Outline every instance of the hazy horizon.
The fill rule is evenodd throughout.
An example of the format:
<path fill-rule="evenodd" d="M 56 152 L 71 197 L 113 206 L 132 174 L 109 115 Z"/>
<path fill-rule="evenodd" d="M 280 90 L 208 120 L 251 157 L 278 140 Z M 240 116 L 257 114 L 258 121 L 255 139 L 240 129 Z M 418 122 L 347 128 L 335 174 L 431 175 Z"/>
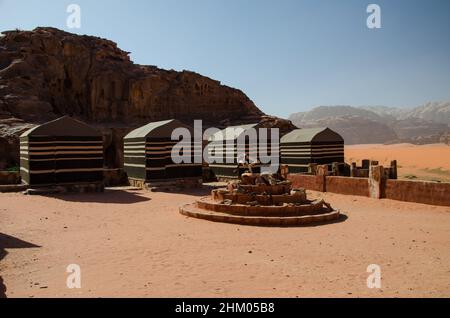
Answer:
<path fill-rule="evenodd" d="M 307 111 L 318 106 L 346 105 L 351 106 L 379 106 L 413 108 L 429 102 L 450 101 L 450 19 L 446 16 L 450 10 L 450 2 L 437 0 L 431 1 L 365 1 L 351 0 L 343 2 L 329 1 L 255 1 L 194 0 L 188 3 L 173 0 L 157 1 L 65 1 L 52 0 L 40 1 L 2 0 L 0 4 L 0 30 L 19 29 L 31 30 L 38 26 L 52 26 L 69 32 L 103 37 L 118 43 L 119 48 L 131 52 L 131 59 L 138 64 L 155 65 L 165 69 L 190 70 L 220 81 L 225 85 L 241 89 L 263 112 L 286 118 L 293 113 Z M 66 26 L 67 6 L 73 2 L 81 6 L 81 29 L 70 29 Z M 366 23 L 368 15 L 365 9 L 371 2 L 381 6 L 381 29 L 368 29 Z"/>
<path fill-rule="evenodd" d="M 404 105 L 400 106 L 382 105 L 337 105 L 339 104 L 331 105 L 315 105 L 308 108 L 307 107 L 303 110 L 295 113 L 303 112 L 307 112 L 319 107 L 347 107 L 362 108 L 383 107 L 402 110 L 412 110 L 418 107 L 424 106 L 425 105 L 429 103 L 450 103 L 450 100 L 444 100 L 436 101 L 432 100 L 434 101 L 429 101 L 419 105 Z M 287 116 L 294 114 L 292 113 Z"/>

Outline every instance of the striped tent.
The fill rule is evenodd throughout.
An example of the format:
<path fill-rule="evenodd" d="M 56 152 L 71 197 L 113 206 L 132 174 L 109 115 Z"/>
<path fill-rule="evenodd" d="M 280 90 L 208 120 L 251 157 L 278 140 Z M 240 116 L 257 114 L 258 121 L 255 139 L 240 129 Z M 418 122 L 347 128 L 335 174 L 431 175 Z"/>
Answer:
<path fill-rule="evenodd" d="M 288 165 L 290 173 L 301 173 L 308 172 L 308 168 L 309 164 L 313 163 L 321 165 L 330 164 L 334 162 L 344 163 L 344 140 L 339 134 L 328 128 L 312 128 L 310 129 L 297 129 L 289 133 L 281 138 L 280 145 L 281 164 Z"/>
<path fill-rule="evenodd" d="M 239 178 L 247 169 L 246 165 L 238 164 L 243 161 L 247 163 L 249 158 L 255 158 L 257 161 L 261 159 L 258 150 L 260 124 L 249 124 L 247 125 L 231 126 L 216 133 L 209 138 L 208 151 L 208 155 L 211 158 L 221 157 L 223 162 L 217 162 L 211 163 L 208 165 L 218 179 L 234 179 Z M 249 129 L 255 129 L 257 133 L 256 139 L 256 144 L 250 143 L 248 139 L 245 144 L 245 154 L 246 158 L 238 158 L 238 141 L 242 134 L 246 134 Z M 277 153 L 273 154 L 279 158 L 279 140 L 271 140 L 271 133 L 270 129 L 267 129 L 267 151 L 267 155 L 271 155 L 270 151 L 272 146 L 276 149 Z M 253 172 L 259 172 L 262 164 L 255 164 L 253 167 Z M 227 162 L 227 157 L 231 158 L 230 162 Z"/>
<path fill-rule="evenodd" d="M 124 138 L 124 166 L 130 180 L 147 181 L 161 181 L 184 178 L 202 177 L 202 163 L 195 163 L 194 156 L 194 147 L 199 148 L 201 155 L 202 147 L 202 143 L 196 144 L 193 141 L 183 142 L 184 151 L 190 151 L 191 163 L 175 163 L 171 157 L 172 149 L 180 141 L 172 140 L 172 132 L 177 128 L 184 128 L 188 129 L 193 137 L 193 129 L 177 120 L 169 120 L 150 123 L 131 132 Z"/>
<path fill-rule="evenodd" d="M 103 182 L 103 163 L 104 159 L 103 150 L 103 141 L 102 134 L 93 128 L 75 119 L 66 116 L 33 128 L 22 134 L 20 138 L 20 168 L 22 180 L 31 186 L 48 186 L 60 184 L 89 183 Z"/>

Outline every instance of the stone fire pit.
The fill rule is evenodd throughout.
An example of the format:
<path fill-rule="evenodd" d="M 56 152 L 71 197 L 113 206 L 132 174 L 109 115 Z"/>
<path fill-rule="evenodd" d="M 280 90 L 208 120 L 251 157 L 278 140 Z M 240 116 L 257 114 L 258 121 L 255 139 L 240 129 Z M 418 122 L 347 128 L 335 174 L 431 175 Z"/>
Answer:
<path fill-rule="evenodd" d="M 300 226 L 315 223 L 322 223 L 337 220 L 340 216 L 340 211 L 333 209 L 329 204 L 322 200 L 308 201 L 305 189 L 293 189 L 291 182 L 272 176 L 261 176 L 257 174 L 244 174 L 241 181 L 228 183 L 227 188 L 213 190 L 211 196 L 202 198 L 194 203 L 180 207 L 180 213 L 185 216 L 208 220 L 210 221 L 259 226 Z"/>

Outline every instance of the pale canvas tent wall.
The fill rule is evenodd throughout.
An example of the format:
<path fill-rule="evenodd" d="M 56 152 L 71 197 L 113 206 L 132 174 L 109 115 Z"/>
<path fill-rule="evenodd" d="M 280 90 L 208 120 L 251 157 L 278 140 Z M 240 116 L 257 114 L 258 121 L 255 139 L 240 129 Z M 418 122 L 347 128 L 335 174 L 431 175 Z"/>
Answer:
<path fill-rule="evenodd" d="M 20 168 L 22 180 L 26 183 L 32 186 L 43 186 L 59 184 L 88 183 L 95 182 L 103 182 L 103 166 L 104 158 L 102 134 L 93 128 L 82 122 L 67 116 L 60 118 L 30 129 L 21 135 L 20 140 Z"/>
<path fill-rule="evenodd" d="M 297 129 L 282 137 L 280 143 L 281 164 L 289 165 L 289 172 L 294 173 L 303 173 L 308 172 L 308 168 L 309 164 L 313 163 L 321 165 L 330 164 L 334 162 L 344 163 L 344 139 L 336 132 L 328 128 L 313 128 L 309 129 Z"/>
<path fill-rule="evenodd" d="M 202 142 L 194 143 L 194 133 L 192 127 L 186 125 L 174 119 L 163 121 L 153 122 L 132 131 L 124 138 L 124 166 L 129 178 L 142 181 L 155 181 L 195 177 L 202 178 L 202 163 L 195 163 L 194 153 L 194 147 L 199 147 L 200 155 L 202 150 Z M 172 158 L 171 154 L 173 146 L 180 142 L 172 139 L 172 132 L 177 128 L 184 128 L 188 129 L 192 137 L 192 141 L 184 141 L 185 151 L 190 151 L 191 163 L 175 163 Z"/>
<path fill-rule="evenodd" d="M 246 158 L 244 161 L 252 156 L 258 160 L 260 159 L 258 148 L 260 136 L 259 131 L 260 125 L 256 123 L 247 125 L 231 126 L 226 128 L 209 137 L 208 152 L 209 158 L 218 157 L 222 157 L 224 162 L 218 162 L 210 163 L 209 166 L 217 178 L 230 179 L 240 178 L 238 177 L 248 169 L 243 165 L 238 164 L 244 158 L 238 158 L 238 141 L 240 137 L 247 134 L 248 130 L 252 129 L 256 129 L 256 144 L 250 143 L 248 138 L 245 143 L 245 154 Z M 270 157 L 272 146 L 277 152 L 273 154 L 279 161 L 279 140 L 271 140 L 271 129 L 267 129 L 267 153 Z M 253 172 L 259 172 L 262 165 L 260 164 L 255 164 Z M 231 158 L 230 162 L 227 162 L 227 157 Z"/>

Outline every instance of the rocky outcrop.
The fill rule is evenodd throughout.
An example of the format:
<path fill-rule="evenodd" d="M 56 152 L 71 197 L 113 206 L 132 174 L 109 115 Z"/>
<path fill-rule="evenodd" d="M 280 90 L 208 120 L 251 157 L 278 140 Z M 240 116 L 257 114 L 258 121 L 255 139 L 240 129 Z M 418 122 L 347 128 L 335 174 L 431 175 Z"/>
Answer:
<path fill-rule="evenodd" d="M 272 116 L 269 116 L 265 115 L 267 116 L 262 116 L 260 122 L 260 127 L 269 128 L 278 128 L 279 130 L 280 136 L 283 136 L 288 133 L 295 129 L 299 128 L 298 127 L 294 125 L 291 121 Z"/>
<path fill-rule="evenodd" d="M 60 115 L 73 115 L 82 117 L 92 122 L 109 122 L 132 123 L 176 117 L 180 119 L 190 120 L 194 118 L 203 118 L 215 123 L 226 118 L 237 119 L 250 114 L 257 116 L 263 114 L 247 96 L 240 91 L 223 85 L 219 82 L 192 72 L 185 71 L 181 72 L 163 70 L 153 66 L 144 66 L 133 64 L 130 60 L 128 53 L 119 49 L 114 42 L 89 36 L 80 36 L 49 28 L 38 28 L 30 32 L 8 31 L 0 41 L 1 52 L 0 93 L 3 104 L 3 111 L 7 111 L 15 117 L 28 121 L 37 121 Z"/>
<path fill-rule="evenodd" d="M 189 71 L 180 72 L 135 64 L 130 60 L 128 52 L 120 50 L 114 42 L 96 37 L 75 35 L 53 28 L 37 28 L 32 31 L 4 31 L 0 41 L 0 157 L 17 163 L 17 136 L 32 125 L 37 124 L 65 115 L 72 115 L 97 126 L 104 131 L 111 149 L 106 151 L 112 152 L 109 165 L 114 166 L 120 165 L 121 137 L 130 130 L 150 121 L 175 118 L 192 125 L 193 119 L 202 119 L 206 125 L 219 126 L 224 121 L 240 124 L 260 121 L 263 114 L 249 98 L 241 91 L 221 84 L 220 82 Z"/>

